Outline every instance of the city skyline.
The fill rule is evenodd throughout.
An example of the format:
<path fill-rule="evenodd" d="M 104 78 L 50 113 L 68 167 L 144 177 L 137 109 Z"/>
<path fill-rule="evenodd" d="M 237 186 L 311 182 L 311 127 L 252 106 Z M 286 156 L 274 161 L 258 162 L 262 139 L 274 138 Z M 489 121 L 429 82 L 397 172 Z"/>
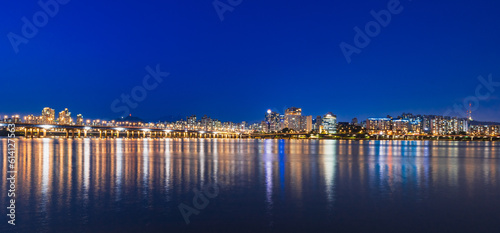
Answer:
<path fill-rule="evenodd" d="M 139 115 L 132 115 L 113 118 L 101 117 L 87 117 L 86 119 L 100 120 L 104 120 L 109 121 L 122 119 L 125 117 L 135 117 L 140 119 L 144 122 L 167 121 L 167 117 L 175 121 L 178 120 L 184 120 L 189 119 L 190 116 L 206 116 L 213 117 L 218 120 L 225 117 L 215 116 L 201 113 L 203 114 L 189 114 L 184 116 L 178 115 L 173 115 L 161 117 L 157 117 L 153 120 L 146 118 L 144 118 Z M 351 122 L 354 118 L 363 121 L 367 119 L 372 118 L 400 117 L 401 115 L 405 115 L 405 112 L 394 114 L 388 114 L 375 116 L 371 115 L 365 118 L 358 116 L 354 115 L 349 120 L 347 116 L 341 117 L 336 113 L 329 111 L 319 115 L 309 114 L 312 111 L 306 111 L 307 115 L 310 115 L 314 117 L 328 115 L 328 114 L 333 115 L 338 119 L 341 118 L 346 120 L 338 120 L 338 122 Z M 470 117 L 471 120 L 482 122 L 491 122 L 500 123 L 500 121 L 489 121 L 473 118 L 471 112 L 470 116 L 468 111 L 461 116 L 453 115 L 447 115 L 435 113 L 425 114 L 419 113 L 415 113 L 407 112 L 408 114 L 419 115 L 440 116 L 451 117 L 464 118 L 466 119 Z M 269 108 L 265 110 L 263 114 L 267 115 L 271 113 L 276 113 L 279 115 L 286 115 L 287 111 L 297 108 L 301 113 L 303 108 L 302 107 L 298 108 L 294 106 L 288 107 L 290 108 L 285 108 L 281 111 Z M 22 114 L 18 113 L 6 113 L 0 112 L 0 117 L 7 118 L 7 117 L 20 116 L 21 118 L 24 116 L 37 116 L 37 112 L 30 111 L 30 112 Z M 52 110 L 54 115 L 57 108 L 44 107 L 40 116 L 40 117 L 44 117 L 44 113 L 47 109 Z M 263 119 L 259 119 L 254 121 L 243 119 L 242 121 L 235 121 L 227 120 L 227 122 L 241 122 L 243 121 L 252 123 L 259 122 Z M 69 108 L 65 107 L 63 111 L 58 113 L 59 117 L 62 112 L 67 112 Z M 81 112 L 78 112 L 78 116 L 82 117 Z M 166 119 L 159 119 L 164 118 Z"/>
<path fill-rule="evenodd" d="M 361 119 L 361 120 L 375 117 L 375 118 L 391 116 L 398 116 L 402 113 L 411 113 L 413 112 L 405 111 L 399 112 L 394 110 L 385 114 L 377 115 L 372 115 L 368 113 L 362 113 L 358 115 L 341 115 L 335 112 L 335 115 L 339 122 L 350 122 L 354 118 Z M 185 115 L 175 114 L 160 116 L 156 115 L 149 118 L 144 117 L 139 114 L 133 114 L 131 113 L 128 115 L 140 118 L 146 122 L 152 122 L 184 119 L 192 115 L 198 116 L 209 115 L 206 113 L 189 113 Z M 500 122 L 500 118 L 499 120 L 476 119 L 474 111 L 470 111 L 464 107 L 465 111 L 460 114 L 452 114 L 458 112 L 450 110 L 441 113 L 433 112 L 424 113 L 420 112 L 416 113 L 416 115 L 430 115 L 445 116 L 463 118 L 468 118 L 474 115 L 474 120 L 482 122 Z M 14 115 L 26 116 L 36 114 L 36 112 L 30 111 L 18 111 L 16 112 L 0 112 L 0 116 L 16 116 Z M 250 120 L 249 118 L 244 118 L 241 120 L 225 120 L 224 114 L 220 114 L 216 115 L 210 115 L 212 116 L 223 121 L 232 122 L 239 122 L 243 121 L 248 122 L 259 122 L 261 119 Z M 264 112 L 270 111 L 282 114 L 285 114 L 288 108 L 293 108 L 296 106 L 285 107 L 280 110 L 276 108 L 267 108 Z M 100 119 L 110 121 L 120 119 L 120 116 L 114 117 L 109 117 L 97 116 L 95 117 L 87 117 L 90 119 Z M 314 117 L 318 116 L 322 116 L 329 113 L 332 113 L 332 110 L 317 114 L 309 114 L 312 112 L 319 112 L 316 110 L 310 111 L 309 109 L 308 114 Z M 246 113 L 251 116 L 258 115 L 255 113 Z M 60 109 L 68 109 L 67 107 L 63 107 Z M 121 116 L 122 118 L 127 116 Z"/>
<path fill-rule="evenodd" d="M 239 122 L 224 121 L 205 115 L 199 117 L 192 115 L 172 121 L 165 120 L 153 122 L 130 116 L 111 120 L 99 118 L 95 119 L 85 119 L 82 114 L 77 114 L 75 119 L 67 107 L 56 115 L 56 110 L 46 106 L 39 115 L 32 114 L 24 116 L 20 115 L 9 116 L 5 114 L 0 121 L 0 126 L 12 123 L 19 124 L 27 130 L 36 128 L 38 137 L 42 129 L 44 137 L 48 131 L 60 132 L 63 128 L 68 138 L 68 126 L 74 134 L 74 130 L 78 130 L 78 138 L 83 131 L 85 135 L 97 129 L 101 138 L 103 129 L 106 136 L 109 129 L 112 137 L 115 131 L 118 138 L 121 131 L 127 131 L 127 138 L 129 134 L 128 130 L 134 131 L 137 127 L 141 128 L 144 135 L 151 130 L 159 131 L 161 136 L 164 132 L 189 132 L 198 136 L 207 133 L 217 134 L 222 132 L 236 135 L 247 134 L 277 134 L 298 133 L 304 136 L 357 134 L 358 136 L 364 135 L 368 138 L 375 135 L 441 135 L 458 136 L 490 136 L 495 137 L 500 135 L 500 123 L 475 121 L 472 117 L 472 112 L 468 111 L 467 117 L 457 117 L 442 115 L 426 115 L 407 113 L 395 116 L 377 117 L 370 117 L 365 120 L 354 117 L 350 122 L 339 122 L 336 115 L 331 112 L 314 117 L 303 113 L 302 108 L 291 107 L 281 113 L 268 109 L 265 113 L 263 120 L 256 122 L 245 121 Z M 29 135 L 29 131 L 25 131 L 25 136 Z M 155 136 L 152 131 L 150 137 Z"/>

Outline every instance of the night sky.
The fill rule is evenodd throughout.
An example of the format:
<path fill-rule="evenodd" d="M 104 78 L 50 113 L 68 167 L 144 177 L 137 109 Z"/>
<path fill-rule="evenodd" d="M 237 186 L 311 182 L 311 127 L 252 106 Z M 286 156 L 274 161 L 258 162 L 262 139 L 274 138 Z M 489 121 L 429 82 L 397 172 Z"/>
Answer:
<path fill-rule="evenodd" d="M 476 96 L 476 88 L 485 97 L 478 101 L 473 116 L 477 120 L 500 121 L 500 84 L 485 89 L 477 77 L 481 75 L 486 78 L 491 74 L 494 82 L 500 82 L 500 1 L 456 1 L 400 0 L 400 14 L 392 14 L 391 21 L 357 54 L 352 54 L 349 64 L 339 46 L 342 41 L 354 46 L 355 27 L 362 28 L 374 18 L 369 11 L 387 10 L 389 1 L 333 0 L 280 0 L 276 1 L 242 0 L 241 4 L 233 6 L 226 0 L 220 0 L 220 6 L 232 7 L 233 11 L 224 12 L 222 22 L 211 0 L 199 1 L 84 1 L 72 0 L 58 9 L 28 42 L 19 44 L 15 53 L 9 37 L 10 32 L 22 37 L 23 17 L 33 22 L 33 15 L 43 9 L 34 1 L 3 1 L 1 13 L 0 67 L 2 83 L 0 114 L 40 114 L 43 107 L 53 107 L 58 112 L 67 106 L 74 115 L 81 113 L 86 118 L 117 118 L 125 113 L 112 111 L 111 104 L 123 94 L 130 94 L 134 87 L 142 85 L 147 66 L 169 73 L 157 87 L 147 91 L 147 96 L 134 109 L 130 108 L 132 115 L 148 120 L 153 120 L 166 116 L 207 115 L 225 121 L 261 121 L 268 108 L 282 113 L 285 107 L 301 107 L 304 114 L 314 116 L 332 112 L 342 121 L 350 121 L 353 116 L 363 120 L 370 116 L 398 115 L 403 112 L 442 115 L 455 105 L 462 106 L 465 98 Z"/>

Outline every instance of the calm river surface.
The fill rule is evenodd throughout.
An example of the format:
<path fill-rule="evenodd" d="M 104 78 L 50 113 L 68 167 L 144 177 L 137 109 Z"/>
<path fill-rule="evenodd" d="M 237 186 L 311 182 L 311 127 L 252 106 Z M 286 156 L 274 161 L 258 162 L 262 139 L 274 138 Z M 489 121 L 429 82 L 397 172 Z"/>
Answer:
<path fill-rule="evenodd" d="M 414 232 L 500 232 L 500 142 L 373 141 L 297 140 L 179 139 L 17 139 L 16 227 L 8 225 L 7 208 L 10 199 L 7 195 L 7 138 L 0 140 L 1 215 L 0 232 Z"/>

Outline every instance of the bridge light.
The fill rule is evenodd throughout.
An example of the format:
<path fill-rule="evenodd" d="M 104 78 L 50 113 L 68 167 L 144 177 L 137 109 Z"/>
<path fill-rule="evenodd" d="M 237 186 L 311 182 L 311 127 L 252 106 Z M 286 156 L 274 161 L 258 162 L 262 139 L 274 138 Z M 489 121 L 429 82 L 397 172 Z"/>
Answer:
<path fill-rule="evenodd" d="M 124 131 L 126 129 L 122 128 L 115 128 L 115 130 L 120 131 Z"/>
<path fill-rule="evenodd" d="M 84 127 L 84 130 L 90 130 L 92 128 L 90 127 Z"/>
<path fill-rule="evenodd" d="M 54 127 L 50 125 L 49 125 L 42 125 L 41 128 L 48 129 L 50 129 Z"/>

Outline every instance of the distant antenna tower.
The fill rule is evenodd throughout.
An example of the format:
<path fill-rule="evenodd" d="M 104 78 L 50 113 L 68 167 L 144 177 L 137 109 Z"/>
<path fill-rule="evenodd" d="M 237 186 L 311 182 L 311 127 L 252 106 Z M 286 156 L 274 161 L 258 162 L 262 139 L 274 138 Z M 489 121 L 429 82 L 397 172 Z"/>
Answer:
<path fill-rule="evenodd" d="M 473 121 L 472 117 L 471 104 L 470 102 L 469 104 L 469 108 L 467 112 L 468 119 L 471 121 Z"/>

